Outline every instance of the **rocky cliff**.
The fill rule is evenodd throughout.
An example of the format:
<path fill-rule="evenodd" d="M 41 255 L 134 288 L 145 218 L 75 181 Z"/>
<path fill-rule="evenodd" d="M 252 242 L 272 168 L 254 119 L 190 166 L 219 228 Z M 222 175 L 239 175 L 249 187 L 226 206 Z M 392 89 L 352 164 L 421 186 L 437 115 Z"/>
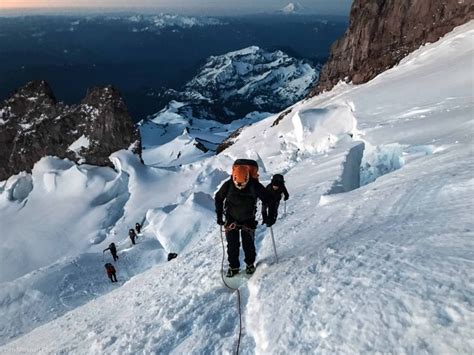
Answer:
<path fill-rule="evenodd" d="M 434 42 L 457 26 L 474 19 L 474 2 L 470 0 L 354 0 L 351 10 L 349 26 L 344 37 L 333 44 L 329 60 L 322 70 L 319 83 L 311 93 L 313 95 L 330 89 L 341 80 L 358 84 L 366 82 L 387 69 L 394 66 L 405 56 L 427 42 Z"/>
<path fill-rule="evenodd" d="M 72 160 L 78 163 L 85 163 L 106 166 L 112 166 L 108 158 L 111 153 L 118 150 L 132 148 L 137 154 L 141 154 L 141 146 L 139 132 L 135 128 L 120 93 L 112 87 L 94 88 L 89 90 L 81 104 L 69 106 L 57 101 L 49 85 L 44 81 L 34 81 L 19 89 L 0 105 L 0 181 L 4 180 L 10 176 L 21 171 L 30 171 L 35 163 L 42 157 L 46 155 L 52 155 Z"/>

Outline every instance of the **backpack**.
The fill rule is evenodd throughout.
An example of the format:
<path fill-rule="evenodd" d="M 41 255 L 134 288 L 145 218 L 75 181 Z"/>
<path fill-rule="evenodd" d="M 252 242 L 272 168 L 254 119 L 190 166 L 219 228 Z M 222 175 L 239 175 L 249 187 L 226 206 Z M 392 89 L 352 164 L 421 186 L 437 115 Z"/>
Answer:
<path fill-rule="evenodd" d="M 169 261 L 177 257 L 178 254 L 176 253 L 169 253 L 168 256 L 168 261 Z"/>
<path fill-rule="evenodd" d="M 242 198 L 246 199 L 247 203 L 251 203 L 253 204 L 251 213 L 246 216 L 242 219 L 246 220 L 255 218 L 256 210 L 257 195 L 253 183 L 249 182 L 250 183 L 248 191 L 244 192 L 240 191 L 236 191 L 233 187 L 231 182 L 227 191 L 226 204 L 235 197 L 234 194 L 238 195 Z M 237 159 L 234 163 L 232 167 L 233 173 L 236 166 L 245 166 L 248 168 L 250 177 L 258 181 L 259 174 L 258 173 L 258 165 L 255 160 L 245 159 Z M 239 218 L 235 214 L 234 218 Z M 227 209 L 228 206 L 224 207 Z"/>
<path fill-rule="evenodd" d="M 113 265 L 109 263 L 108 263 L 104 265 L 106 266 L 105 267 L 108 273 L 111 273 L 115 272 L 115 269 Z"/>
<path fill-rule="evenodd" d="M 238 166 L 242 166 L 242 165 L 247 167 L 249 171 L 249 176 L 254 179 L 258 180 L 259 176 L 258 171 L 258 165 L 256 161 L 255 160 L 245 159 L 236 159 L 232 166 L 232 175 L 233 175 L 235 167 Z"/>
<path fill-rule="evenodd" d="M 283 175 L 279 174 L 274 174 L 272 178 L 271 182 L 279 185 L 283 185 L 284 183 L 284 179 Z"/>

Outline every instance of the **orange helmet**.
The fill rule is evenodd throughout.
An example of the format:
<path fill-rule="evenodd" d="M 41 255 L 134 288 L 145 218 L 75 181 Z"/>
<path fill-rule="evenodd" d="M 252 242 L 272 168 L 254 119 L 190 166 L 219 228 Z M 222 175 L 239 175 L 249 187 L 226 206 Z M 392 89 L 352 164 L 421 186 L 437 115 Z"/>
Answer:
<path fill-rule="evenodd" d="M 249 180 L 249 169 L 248 167 L 243 165 L 238 165 L 240 166 L 235 166 L 232 173 L 232 178 L 235 185 L 238 189 L 244 189 L 247 184 Z"/>

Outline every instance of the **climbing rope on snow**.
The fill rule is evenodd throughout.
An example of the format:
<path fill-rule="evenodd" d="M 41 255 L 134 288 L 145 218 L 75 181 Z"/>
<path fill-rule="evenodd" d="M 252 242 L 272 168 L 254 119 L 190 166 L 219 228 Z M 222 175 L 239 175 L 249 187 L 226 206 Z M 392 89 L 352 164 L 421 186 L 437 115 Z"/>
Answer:
<path fill-rule="evenodd" d="M 240 354 L 239 353 L 241 339 L 242 331 L 242 324 L 241 303 L 241 296 L 240 291 L 238 288 L 234 288 L 227 284 L 224 277 L 224 270 L 225 250 L 223 234 L 223 228 L 224 227 L 220 226 L 220 233 L 222 248 L 222 252 L 221 273 L 221 278 L 224 285 L 233 292 L 236 291 L 239 317 L 239 332 L 236 351 L 236 355 Z"/>
<path fill-rule="evenodd" d="M 270 228 L 271 237 L 273 245 L 273 247 L 275 256 L 275 260 L 277 264 L 278 262 L 278 257 L 276 247 L 274 236 L 273 229 L 271 225 Z"/>

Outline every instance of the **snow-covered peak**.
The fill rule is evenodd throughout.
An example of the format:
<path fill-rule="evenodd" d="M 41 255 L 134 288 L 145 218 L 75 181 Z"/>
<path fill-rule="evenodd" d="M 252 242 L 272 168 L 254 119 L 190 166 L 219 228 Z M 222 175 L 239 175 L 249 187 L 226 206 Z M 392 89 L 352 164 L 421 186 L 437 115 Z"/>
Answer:
<path fill-rule="evenodd" d="M 146 148 L 143 155 L 146 162 L 163 166 L 174 164 L 178 161 L 195 161 L 203 153 L 183 147 L 183 139 L 171 142 L 179 137 L 183 129 L 188 129 L 191 136 L 197 140 L 197 147 L 207 153 L 208 150 L 215 151 L 221 142 L 233 132 L 244 125 L 253 123 L 296 102 L 307 94 L 312 83 L 317 77 L 318 71 L 309 64 L 290 57 L 281 51 L 268 52 L 255 45 L 246 48 L 210 58 L 192 80 L 186 84 L 184 91 L 180 92 L 171 91 L 167 92 L 170 100 L 169 104 L 149 120 L 145 120 L 140 127 L 143 144 Z M 167 150 L 176 152 L 163 154 L 164 150 L 163 143 L 174 148 Z M 188 160 L 184 154 L 191 153 Z"/>
<path fill-rule="evenodd" d="M 291 2 L 287 4 L 287 5 L 280 9 L 280 12 L 286 14 L 297 14 L 301 13 L 306 9 L 298 2 Z"/>
<path fill-rule="evenodd" d="M 185 96 L 189 98 L 199 97 L 201 101 L 206 101 L 211 105 L 217 105 L 228 110 L 219 114 L 215 109 L 210 118 L 220 121 L 227 121 L 243 117 L 250 112 L 257 111 L 276 112 L 306 96 L 311 85 L 317 80 L 318 72 L 312 65 L 304 61 L 293 58 L 278 50 L 271 52 L 254 46 L 227 53 L 223 55 L 210 57 L 198 73 L 185 87 Z"/>

